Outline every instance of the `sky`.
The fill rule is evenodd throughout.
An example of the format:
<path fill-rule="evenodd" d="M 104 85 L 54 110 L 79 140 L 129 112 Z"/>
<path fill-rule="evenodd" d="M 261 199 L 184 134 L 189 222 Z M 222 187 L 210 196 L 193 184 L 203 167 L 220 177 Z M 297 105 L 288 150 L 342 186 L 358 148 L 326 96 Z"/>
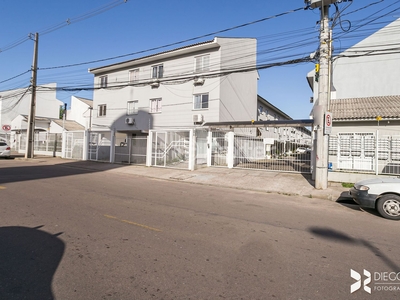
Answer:
<path fill-rule="evenodd" d="M 315 62 L 295 64 L 280 64 L 308 56 L 319 48 L 319 9 L 304 9 L 304 0 L 228 0 L 157 0 L 149 1 L 127 0 L 35 0 L 1 0 L 0 37 L 0 91 L 29 87 L 34 45 L 32 34 L 39 33 L 38 54 L 38 85 L 55 82 L 58 88 L 90 87 L 93 83 L 93 76 L 88 69 L 102 66 L 209 40 L 215 37 L 245 37 L 257 39 L 257 61 L 260 66 L 272 64 L 271 68 L 259 69 L 258 94 L 294 119 L 308 119 L 312 106 L 310 99 L 312 92 L 306 80 L 307 73 L 314 69 Z M 335 55 L 345 50 L 396 19 L 400 17 L 400 0 L 355 0 L 338 3 L 337 8 L 340 14 L 333 29 Z M 71 96 L 93 99 L 93 92 L 89 90 L 57 92 L 57 98 L 69 105 Z M 334 19 L 336 7 L 331 4 L 330 14 Z"/>

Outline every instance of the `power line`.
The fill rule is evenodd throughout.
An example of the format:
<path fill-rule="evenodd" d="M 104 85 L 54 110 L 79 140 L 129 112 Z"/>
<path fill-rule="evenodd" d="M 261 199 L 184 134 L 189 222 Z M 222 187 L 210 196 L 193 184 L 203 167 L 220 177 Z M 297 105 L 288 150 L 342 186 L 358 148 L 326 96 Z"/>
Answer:
<path fill-rule="evenodd" d="M 26 74 L 32 71 L 30 70 L 28 70 L 20 74 L 7 79 L 2 81 L 0 81 L 0 84 L 14 79 Z"/>
<path fill-rule="evenodd" d="M 300 30 L 303 34 L 302 36 L 298 36 L 299 30 L 285 33 L 279 33 L 268 36 L 261 37 L 260 39 L 268 40 L 269 45 L 276 43 L 283 40 L 287 40 L 290 35 L 295 37 L 300 40 L 297 42 L 288 41 L 287 45 L 280 45 L 277 47 L 264 50 L 260 49 L 257 54 L 257 58 L 260 64 L 273 61 L 287 59 L 296 55 L 277 56 L 266 59 L 266 55 L 269 55 L 273 53 L 281 53 L 284 51 L 289 51 L 303 47 L 314 45 L 314 39 L 310 37 L 309 40 L 301 37 L 309 35 L 303 33 L 308 31 Z M 301 9 L 297 9 L 292 11 L 291 11 L 243 24 L 232 27 L 229 29 L 225 29 L 222 31 L 232 30 L 244 26 L 248 26 L 245 24 L 251 24 L 265 20 L 299 10 Z M 185 42 L 184 40 L 180 42 L 174 43 L 167 45 L 154 48 L 152 49 L 160 49 L 172 45 Z M 78 79 L 76 75 L 70 75 L 70 77 L 75 79 L 75 81 L 83 82 Z M 2 81 L 5 82 L 11 80 L 24 74 L 24 73 L 16 76 L 9 79 Z M 387 14 L 374 19 L 369 23 L 371 24 L 378 19 L 383 17 L 387 15 Z M 151 49 L 135 52 L 137 53 L 141 53 L 153 50 Z M 52 67 L 50 68 L 42 68 L 39 70 L 44 70 L 51 69 L 59 67 Z M 71 65 L 69 66 L 82 65 L 82 63 Z M 64 72 L 58 75 L 65 77 Z M 202 36 L 207 36 L 216 33 L 212 33 Z M 351 38 L 348 34 L 346 38 Z M 271 41 L 270 37 L 275 37 Z M 82 85 L 82 86 L 86 86 L 90 83 Z M 127 54 L 123 56 L 131 55 L 132 54 Z M 92 62 L 87 62 L 83 64 L 91 63 Z M 181 64 L 179 67 L 184 68 Z M 305 56 L 304 52 L 301 56 Z M 83 78 L 82 74 L 79 76 Z M 94 83 L 91 81 L 90 85 Z M 353 36 L 354 39 L 357 36 Z M 102 59 L 97 61 L 103 61 Z M 197 38 L 193 38 L 192 40 Z M 257 44 L 260 45 L 261 43 Z"/>
<path fill-rule="evenodd" d="M 112 57 L 108 58 L 90 61 L 72 64 L 59 66 L 40 68 L 40 70 L 45 70 L 71 67 L 84 65 L 112 60 L 144 53 L 158 50 L 169 47 L 174 46 L 185 43 L 204 38 L 211 36 L 215 36 L 219 34 L 240 28 L 252 25 L 289 14 L 305 9 L 303 7 L 287 11 L 282 13 L 246 23 L 238 25 L 228 28 L 199 36 L 177 42 L 172 43 L 165 45 L 152 48 L 131 53 Z"/>
<path fill-rule="evenodd" d="M 77 17 L 69 18 L 65 21 L 59 23 L 39 31 L 37 32 L 41 35 L 44 35 L 60 29 L 64 27 L 68 26 L 74 23 L 77 23 L 105 12 L 127 2 L 129 0 L 115 0 L 98 8 L 92 11 L 83 14 Z M 0 53 L 11 49 L 16 47 L 21 44 L 31 39 L 31 34 L 29 34 L 25 37 L 23 37 L 7 45 L 0 48 Z"/>

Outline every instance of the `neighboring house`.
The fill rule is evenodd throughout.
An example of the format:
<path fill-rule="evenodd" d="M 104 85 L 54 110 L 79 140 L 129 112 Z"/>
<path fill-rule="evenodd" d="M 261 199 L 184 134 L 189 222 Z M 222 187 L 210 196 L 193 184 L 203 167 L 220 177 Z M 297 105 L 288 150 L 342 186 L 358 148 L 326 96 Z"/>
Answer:
<path fill-rule="evenodd" d="M 92 116 L 93 102 L 92 100 L 80 97 L 72 96 L 71 99 L 71 108 L 67 112 L 66 120 L 69 121 L 74 121 L 79 124 L 83 126 L 84 129 L 90 129 L 92 120 Z M 76 130 L 74 129 L 69 129 L 72 130 Z"/>
<path fill-rule="evenodd" d="M 20 89 L 4 91 L 0 91 L 0 123 L 2 126 L 0 127 L 0 133 L 4 133 L 2 127 L 4 125 L 10 125 L 12 131 L 26 131 L 26 127 L 23 128 L 23 122 L 14 122 L 12 121 L 20 115 L 23 115 L 20 120 L 22 120 L 25 116 L 29 115 L 30 110 L 31 92 L 26 88 L 24 89 Z M 60 109 L 62 102 L 56 98 L 56 84 L 47 84 L 42 86 L 46 88 L 46 91 L 37 90 L 36 97 L 36 116 L 47 119 L 58 118 Z M 40 124 L 40 120 L 37 126 L 39 126 L 38 131 L 44 128 L 48 129 L 48 126 Z"/>
<path fill-rule="evenodd" d="M 90 128 L 92 101 L 88 99 L 71 96 L 71 108 L 68 112 L 67 120 L 59 119 L 60 109 L 62 105 L 62 102 L 57 100 L 57 105 L 49 105 L 48 108 L 52 108 L 51 113 L 47 113 L 52 117 L 46 117 L 36 114 L 35 121 L 35 151 L 52 148 L 53 142 L 55 139 L 59 140 L 57 146 L 61 147 L 61 141 L 62 137 L 61 133 L 70 131 L 81 132 Z M 26 149 L 26 145 L 25 141 L 28 124 L 28 114 L 18 114 L 10 123 L 12 129 L 7 138 L 9 140 L 13 150 L 24 153 Z M 44 108 L 40 108 L 36 111 L 43 112 Z M 62 150 L 58 149 L 57 154 Z M 41 153 L 45 155 L 46 153 L 42 151 Z M 42 146 L 46 143 L 46 147 Z"/>
<path fill-rule="evenodd" d="M 365 39 L 343 52 L 333 59 L 332 70 L 332 99 L 339 99 L 360 98 L 390 96 L 400 95 L 400 84 L 397 83 L 400 76 L 400 53 L 396 47 L 400 42 L 400 36 L 399 32 L 400 24 L 400 19 L 397 20 L 384 27 Z M 317 101 L 318 97 L 318 82 L 315 82 L 315 71 L 313 70 L 307 74 L 307 79 L 314 93 L 314 100 Z"/>
<path fill-rule="evenodd" d="M 292 127 L 286 126 L 280 127 L 272 126 L 268 126 L 264 128 L 260 128 L 259 134 L 263 137 L 273 138 L 279 140 L 288 140 L 292 141 L 300 146 L 306 145 L 311 146 L 311 131 L 305 127 Z M 257 99 L 257 103 L 258 121 L 288 121 L 293 120 L 290 116 L 285 113 L 262 97 L 258 95 Z"/>
<path fill-rule="evenodd" d="M 332 170 L 348 170 L 360 172 L 372 172 L 376 174 L 400 174 L 400 87 L 398 80 L 400 73 L 400 53 L 394 46 L 400 44 L 400 35 L 398 34 L 400 26 L 400 19 L 397 20 L 386 26 L 334 58 L 332 68 L 331 100 L 327 107 L 333 116 L 332 129 L 329 140 L 329 164 Z M 315 72 L 311 71 L 307 76 L 308 81 L 314 93 L 314 105 L 318 105 L 318 84 L 315 80 Z"/>
<path fill-rule="evenodd" d="M 354 170 L 372 172 L 379 174 L 400 174 L 400 95 L 395 96 L 388 96 L 344 99 L 336 99 L 331 101 L 331 111 L 334 118 L 333 126 L 329 141 L 329 161 L 332 162 L 334 170 Z"/>
<path fill-rule="evenodd" d="M 14 151 L 21 146 L 25 148 L 24 143 L 20 144 L 20 138 L 21 134 L 26 134 L 28 121 L 28 116 L 30 112 L 31 102 L 31 91 L 29 88 L 18 89 L 5 91 L 0 91 L 0 136 L 5 136 L 9 141 Z M 56 98 L 56 83 L 52 83 L 41 86 L 44 89 L 37 89 L 36 95 L 35 124 L 35 132 L 45 132 L 49 130 L 50 126 L 50 120 L 59 117 L 60 107 L 63 103 Z M 10 130 L 3 130 L 6 128 Z"/>
<path fill-rule="evenodd" d="M 221 38 L 217 37 L 212 40 L 144 57 L 88 70 L 94 74 L 93 130 L 110 130 L 132 135 L 147 135 L 150 129 L 162 130 L 170 128 L 185 129 L 198 127 L 204 122 L 251 120 L 257 118 L 257 84 L 258 74 L 255 69 L 256 61 L 256 40 L 249 38 Z"/>

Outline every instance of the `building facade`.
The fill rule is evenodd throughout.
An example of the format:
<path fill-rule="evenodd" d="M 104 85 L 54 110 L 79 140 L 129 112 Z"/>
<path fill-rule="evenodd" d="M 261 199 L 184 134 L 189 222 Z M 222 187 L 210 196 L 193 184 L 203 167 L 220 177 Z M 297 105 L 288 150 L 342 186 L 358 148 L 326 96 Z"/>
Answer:
<path fill-rule="evenodd" d="M 132 135 L 147 135 L 148 131 L 169 128 L 181 129 L 198 127 L 205 122 L 251 120 L 257 118 L 257 82 L 258 74 L 255 68 L 256 64 L 256 40 L 244 38 L 221 38 L 217 37 L 212 40 L 124 62 L 92 69 L 90 71 L 94 76 L 93 120 L 92 125 L 92 130 L 107 130 Z"/>

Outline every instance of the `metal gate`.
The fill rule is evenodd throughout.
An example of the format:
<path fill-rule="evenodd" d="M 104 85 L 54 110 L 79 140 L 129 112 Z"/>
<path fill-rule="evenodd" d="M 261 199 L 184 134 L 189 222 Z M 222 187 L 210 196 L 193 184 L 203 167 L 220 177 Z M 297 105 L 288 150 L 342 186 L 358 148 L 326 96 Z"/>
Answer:
<path fill-rule="evenodd" d="M 382 135 L 378 140 L 378 170 L 383 174 L 387 174 L 400 175 L 400 135 Z"/>
<path fill-rule="evenodd" d="M 116 141 L 115 152 L 115 157 L 114 161 L 117 163 L 140 164 L 146 164 L 147 139 L 147 136 L 136 136 L 134 137 L 129 137 Z"/>
<path fill-rule="evenodd" d="M 372 171 L 376 168 L 374 167 L 375 147 L 376 142 L 374 133 L 339 133 L 337 142 L 338 156 L 337 167 L 340 169 L 361 170 L 368 171 Z"/>
<path fill-rule="evenodd" d="M 213 131 L 212 133 L 211 154 L 211 165 L 214 166 L 228 166 L 227 156 L 228 150 L 228 137 L 227 132 L 223 131 Z"/>
<path fill-rule="evenodd" d="M 184 169 L 189 169 L 190 147 L 190 130 L 185 130 L 181 131 L 150 131 L 152 144 L 151 155 L 151 166 L 171 167 L 175 168 Z"/>
<path fill-rule="evenodd" d="M 65 158 L 70 159 L 76 159 L 81 160 L 83 159 L 84 143 L 84 135 L 85 137 L 84 131 L 81 131 L 77 132 L 66 132 L 65 135 Z"/>
<path fill-rule="evenodd" d="M 34 140 L 33 145 L 34 155 L 55 156 L 62 156 L 62 146 L 63 142 L 62 133 L 34 132 Z M 27 136 L 26 132 L 21 134 L 15 134 L 13 137 L 14 139 L 12 143 L 12 149 L 20 153 L 25 153 L 26 151 L 27 140 Z"/>
<path fill-rule="evenodd" d="M 400 174 L 400 136 L 396 135 L 379 135 L 379 130 L 375 133 L 338 133 L 337 136 L 330 136 L 329 141 L 329 154 L 332 165 L 332 170 L 346 170 L 369 173 L 382 174 L 392 174 L 396 175 Z"/>
<path fill-rule="evenodd" d="M 307 134 L 296 136 L 297 132 L 292 128 L 280 128 L 268 135 L 255 128 L 248 129 L 242 128 L 232 132 L 233 138 L 229 138 L 228 131 L 213 131 L 211 134 L 212 138 L 211 149 L 211 165 L 225 167 L 229 166 L 229 159 L 233 160 L 231 163 L 234 168 L 238 168 L 264 170 L 286 172 L 311 173 L 311 136 Z M 229 155 L 230 147 L 233 147 L 231 154 L 232 158 Z"/>
<path fill-rule="evenodd" d="M 111 132 L 90 132 L 89 138 L 88 153 L 88 160 L 101 161 L 108 162 L 110 161 L 111 143 Z"/>

